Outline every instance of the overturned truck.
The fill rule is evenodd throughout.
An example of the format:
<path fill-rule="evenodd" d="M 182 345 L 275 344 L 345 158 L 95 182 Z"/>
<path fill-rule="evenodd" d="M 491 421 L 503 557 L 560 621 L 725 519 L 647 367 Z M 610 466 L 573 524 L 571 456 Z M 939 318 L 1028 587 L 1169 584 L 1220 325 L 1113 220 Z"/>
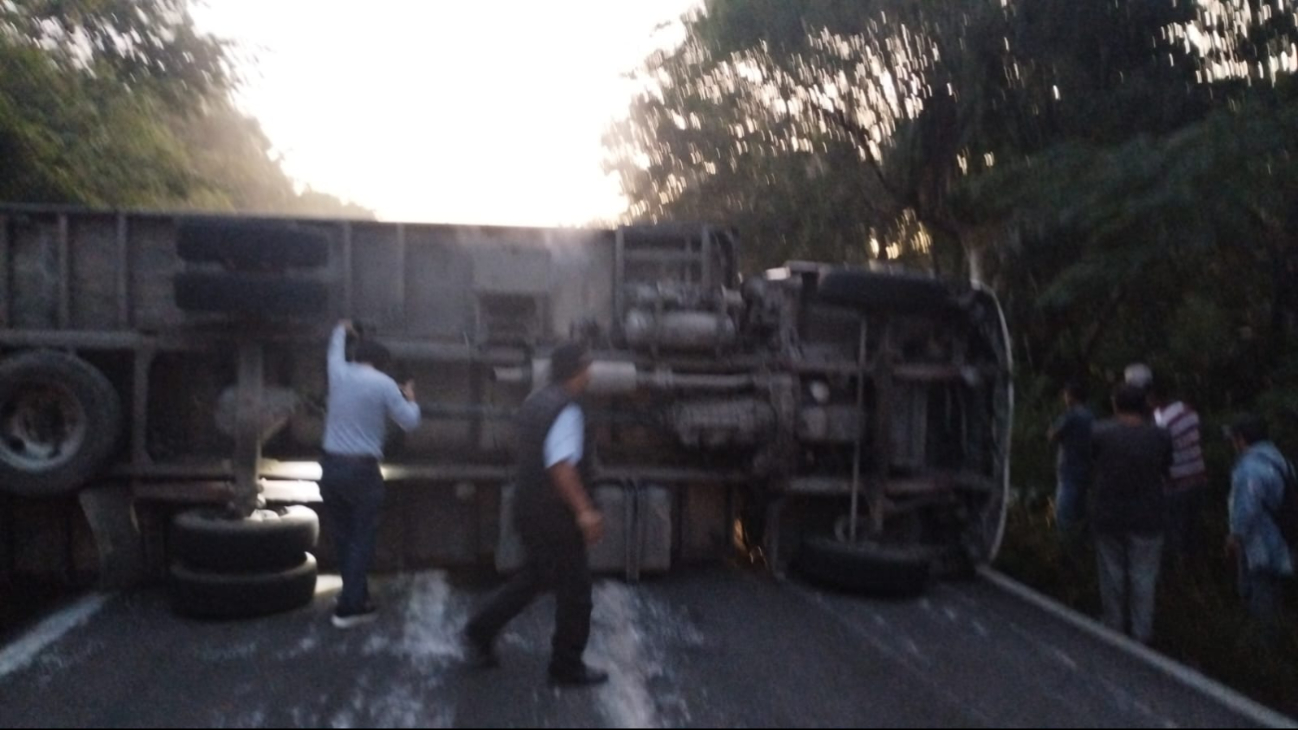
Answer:
<path fill-rule="evenodd" d="M 1012 395 L 1010 349 L 1001 310 L 991 293 L 977 286 L 906 273 L 801 263 L 740 279 L 735 233 L 706 225 L 627 226 L 613 230 L 542 229 L 133 213 L 0 205 L 0 488 L 24 500 L 77 492 L 93 534 L 104 581 L 123 583 L 169 574 L 181 605 L 194 613 L 234 614 L 258 590 L 265 610 L 294 604 L 314 587 L 316 522 L 304 505 L 314 501 L 326 390 L 325 343 L 333 321 L 351 317 L 391 348 L 405 377 L 416 379 L 425 421 L 416 432 L 391 436 L 384 469 L 390 488 L 378 560 L 387 567 L 517 564 L 509 523 L 512 412 L 546 377 L 548 349 L 567 337 L 584 337 L 596 357 L 587 409 L 599 479 L 593 491 L 609 517 L 609 536 L 591 555 L 595 568 L 635 576 L 739 552 L 780 572 L 792 564 L 811 576 L 845 586 L 900 592 L 919 590 L 931 574 L 966 571 L 994 557 L 1004 524 Z"/>

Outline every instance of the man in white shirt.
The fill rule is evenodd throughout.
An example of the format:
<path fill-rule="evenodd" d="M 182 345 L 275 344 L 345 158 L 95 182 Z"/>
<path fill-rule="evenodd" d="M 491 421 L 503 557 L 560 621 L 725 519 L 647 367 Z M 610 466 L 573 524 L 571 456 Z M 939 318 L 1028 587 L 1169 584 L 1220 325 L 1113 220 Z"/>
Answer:
<path fill-rule="evenodd" d="M 592 585 L 586 547 L 599 541 L 603 533 L 603 518 L 595 508 L 585 485 L 589 483 L 584 414 L 576 401 L 589 387 L 589 359 L 583 346 L 570 342 L 557 348 L 551 355 L 551 383 L 528 398 L 518 413 L 518 467 L 514 508 L 515 526 L 528 554 L 523 568 L 476 612 L 464 631 L 470 663 L 480 667 L 496 666 L 493 644 L 501 629 L 543 592 L 555 592 L 556 614 L 548 681 L 554 686 L 579 687 L 600 684 L 607 680 L 607 674 L 585 665 L 582 656 L 589 637 L 592 606 Z"/>
<path fill-rule="evenodd" d="M 377 612 L 368 595 L 367 576 L 372 561 L 385 488 L 380 470 L 388 418 L 409 432 L 419 425 L 421 414 L 415 396 L 413 381 L 401 386 L 383 372 L 392 359 L 388 350 L 376 341 L 363 340 L 356 345 L 353 362 L 347 362 L 345 354 L 347 335 L 356 333 L 350 321 L 344 320 L 334 329 L 328 349 L 329 390 L 320 485 L 324 515 L 333 533 L 343 586 L 332 621 L 337 628 L 347 628 L 373 620 Z"/>

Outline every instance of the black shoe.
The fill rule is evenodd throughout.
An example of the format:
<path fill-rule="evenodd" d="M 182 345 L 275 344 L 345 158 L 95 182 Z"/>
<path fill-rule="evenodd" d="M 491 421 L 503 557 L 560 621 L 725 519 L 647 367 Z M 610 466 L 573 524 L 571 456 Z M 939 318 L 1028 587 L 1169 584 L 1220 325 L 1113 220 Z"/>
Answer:
<path fill-rule="evenodd" d="M 488 669 L 500 666 L 499 659 L 492 648 L 491 644 L 478 641 L 466 634 L 464 638 L 465 654 L 465 666 L 474 669 Z"/>
<path fill-rule="evenodd" d="M 345 629 L 374 621 L 377 617 L 377 607 L 367 600 L 361 608 L 349 611 L 345 611 L 340 608 L 335 610 L 332 616 L 332 623 L 336 628 Z"/>
<path fill-rule="evenodd" d="M 608 681 L 609 675 L 605 672 L 593 669 L 584 665 L 574 670 L 560 671 L 550 670 L 548 677 L 549 685 L 557 687 L 588 687 L 602 684 Z"/>

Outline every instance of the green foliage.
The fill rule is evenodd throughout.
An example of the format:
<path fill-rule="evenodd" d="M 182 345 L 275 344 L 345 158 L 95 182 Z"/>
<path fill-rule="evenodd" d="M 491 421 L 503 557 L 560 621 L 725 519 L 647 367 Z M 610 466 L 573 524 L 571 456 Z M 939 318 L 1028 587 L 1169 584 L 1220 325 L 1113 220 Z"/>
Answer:
<path fill-rule="evenodd" d="M 92 205 L 138 205 L 174 195 L 185 187 L 187 180 L 180 145 L 169 131 L 152 120 L 157 111 L 148 95 L 115 94 L 111 82 L 90 75 L 66 73 L 43 52 L 9 43 L 0 36 L 0 151 L 7 163 L 0 173 L 0 198 L 23 202 L 80 202 Z"/>
<path fill-rule="evenodd" d="M 857 192 L 856 204 L 832 209 L 853 227 L 933 255 L 935 266 L 950 259 L 962 267 L 988 217 L 981 210 L 959 206 L 953 198 L 972 177 L 1070 140 L 1104 143 L 1139 133 L 1163 133 L 1205 113 L 1210 92 L 1191 85 L 1196 69 L 1186 59 L 1185 44 L 1174 42 L 1166 29 L 1193 19 L 1188 3 L 1158 2 L 1078 3 L 1064 0 L 920 2 L 912 0 L 870 0 L 866 2 L 711 0 L 704 12 L 687 19 L 687 42 L 673 53 L 650 58 L 643 75 L 647 89 L 633 104 L 629 120 L 611 133 L 612 168 L 621 172 L 635 219 L 673 218 L 694 191 L 713 200 L 752 201 L 762 188 L 783 186 L 758 171 L 817 166 L 825 188 Z M 763 256 L 786 255 L 790 241 L 768 242 L 769 228 L 744 229 Z M 927 230 L 920 240 L 904 237 L 899 221 L 917 219 Z M 800 218 L 817 219 L 822 212 L 807 209 Z M 820 232 L 820 226 L 808 225 L 806 237 Z"/>
<path fill-rule="evenodd" d="M 0 6 L 0 31 L 17 41 L 41 49 L 66 69 L 79 69 L 108 78 L 131 91 L 151 93 L 177 109 L 190 109 L 210 97 L 228 91 L 233 80 L 224 42 L 197 32 L 189 14 L 189 0 L 27 0 Z"/>
<path fill-rule="evenodd" d="M 230 97 L 235 85 L 226 42 L 197 32 L 188 13 L 188 0 L 29 0 L 19 3 L 0 2 L 0 161 L 0 201 L 77 204 L 101 207 L 210 210 L 333 216 L 372 217 L 368 212 L 316 191 L 299 194 L 279 163 L 258 123 L 235 108 Z"/>

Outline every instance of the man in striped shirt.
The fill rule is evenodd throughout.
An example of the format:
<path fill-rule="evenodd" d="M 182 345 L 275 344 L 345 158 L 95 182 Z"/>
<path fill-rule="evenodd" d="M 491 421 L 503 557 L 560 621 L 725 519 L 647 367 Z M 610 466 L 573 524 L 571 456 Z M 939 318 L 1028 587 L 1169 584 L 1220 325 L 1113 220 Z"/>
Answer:
<path fill-rule="evenodd" d="M 1167 521 L 1165 534 L 1167 554 L 1182 567 L 1189 561 L 1202 557 L 1205 546 L 1202 513 L 1208 481 L 1206 467 L 1201 447 L 1201 426 L 1198 414 L 1183 401 L 1172 398 L 1164 381 L 1156 379 L 1148 387 L 1148 396 L 1156 424 L 1167 431 L 1173 442 L 1173 462 L 1165 490 Z"/>

